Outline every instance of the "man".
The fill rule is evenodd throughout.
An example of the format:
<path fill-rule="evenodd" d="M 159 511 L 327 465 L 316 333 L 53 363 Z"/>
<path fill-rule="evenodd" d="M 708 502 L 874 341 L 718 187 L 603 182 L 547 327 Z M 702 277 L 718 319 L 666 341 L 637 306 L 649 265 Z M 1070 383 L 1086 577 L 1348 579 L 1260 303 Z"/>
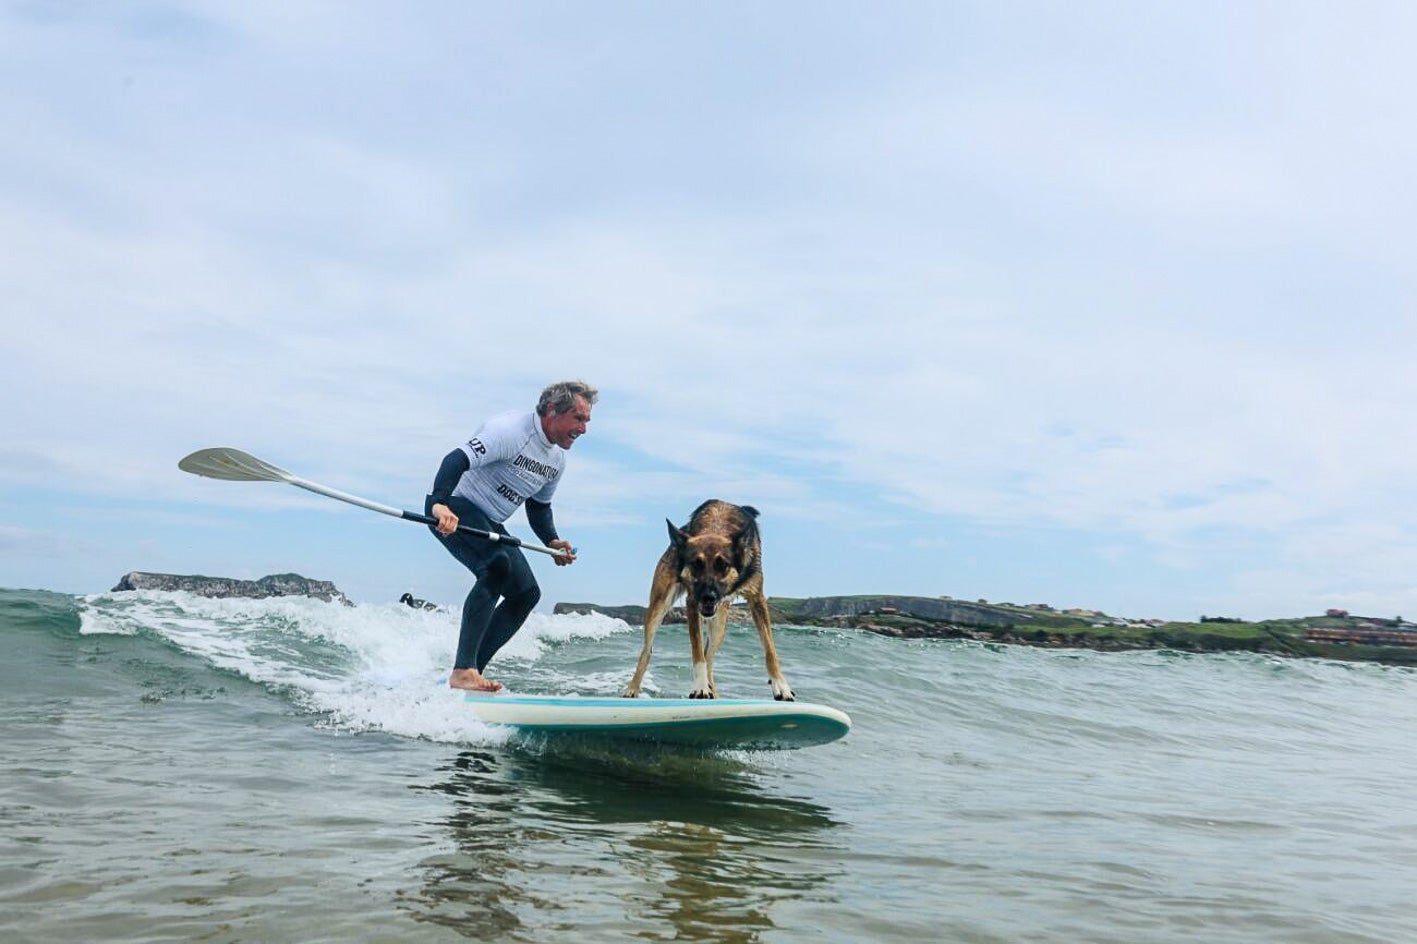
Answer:
<path fill-rule="evenodd" d="M 557 535 L 550 504 L 565 464 L 565 453 L 586 430 L 599 392 L 582 381 L 553 383 L 542 391 L 534 412 L 514 411 L 487 420 L 473 438 L 444 457 L 424 509 L 438 523 L 430 528 L 449 552 L 478 578 L 464 604 L 458 648 L 449 687 L 494 693 L 504 686 L 482 674 L 491 658 L 519 629 L 541 596 L 537 582 L 521 549 L 456 531 L 459 524 L 506 534 L 502 523 L 523 503 L 531 529 L 546 546 L 561 552 L 553 561 L 560 567 L 576 561 L 571 544 Z"/>

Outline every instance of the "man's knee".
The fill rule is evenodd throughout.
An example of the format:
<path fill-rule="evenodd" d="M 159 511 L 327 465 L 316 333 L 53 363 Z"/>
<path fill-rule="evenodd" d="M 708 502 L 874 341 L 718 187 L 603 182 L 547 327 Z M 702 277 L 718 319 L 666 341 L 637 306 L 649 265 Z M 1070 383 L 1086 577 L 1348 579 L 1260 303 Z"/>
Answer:
<path fill-rule="evenodd" d="M 499 551 L 487 561 L 478 583 L 504 599 L 515 601 L 529 612 L 540 599 L 540 589 L 536 582 L 535 577 L 525 563 L 516 561 L 506 551 Z"/>
<path fill-rule="evenodd" d="M 497 552 L 487 561 L 478 582 L 498 597 L 504 597 L 515 590 L 512 584 L 512 566 L 507 554 L 503 552 Z"/>
<path fill-rule="evenodd" d="M 504 596 L 504 604 L 508 609 L 509 614 L 515 613 L 518 624 L 528 616 L 540 600 L 541 594 L 539 587 L 534 581 L 516 590 L 510 591 Z"/>

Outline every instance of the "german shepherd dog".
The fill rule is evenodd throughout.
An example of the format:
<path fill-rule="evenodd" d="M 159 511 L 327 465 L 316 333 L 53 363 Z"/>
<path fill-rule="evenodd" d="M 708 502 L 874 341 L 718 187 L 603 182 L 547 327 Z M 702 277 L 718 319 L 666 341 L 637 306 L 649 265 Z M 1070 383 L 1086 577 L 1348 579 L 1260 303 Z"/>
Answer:
<path fill-rule="evenodd" d="M 700 505 L 682 530 L 666 519 L 670 543 L 654 570 L 645 622 L 645 642 L 633 678 L 623 692 L 624 697 L 637 697 L 650 661 L 654 636 L 668 610 L 677 599 L 686 596 L 686 612 L 694 681 L 688 698 L 707 699 L 718 697 L 713 675 L 713 659 L 725 636 L 729 601 L 740 595 L 746 600 L 763 646 L 771 688 L 775 699 L 792 701 L 795 695 L 782 674 L 774 642 L 763 585 L 761 538 L 756 522 L 757 509 L 712 499 Z M 705 652 L 701 627 L 703 619 L 712 620 L 710 642 Z"/>

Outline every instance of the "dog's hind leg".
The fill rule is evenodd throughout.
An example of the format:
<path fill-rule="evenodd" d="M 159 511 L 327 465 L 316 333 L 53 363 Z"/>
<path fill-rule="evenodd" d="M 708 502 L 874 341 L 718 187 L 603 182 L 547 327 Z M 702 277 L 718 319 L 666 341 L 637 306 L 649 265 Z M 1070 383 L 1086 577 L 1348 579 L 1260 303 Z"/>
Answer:
<path fill-rule="evenodd" d="M 727 600 L 723 602 L 712 620 L 706 656 L 708 685 L 713 697 L 717 698 L 717 690 L 714 675 L 714 663 L 715 657 L 724 640 L 726 631 L 728 612 Z"/>
<path fill-rule="evenodd" d="M 672 576 L 662 564 L 656 571 L 652 584 L 649 605 L 646 612 L 644 630 L 645 634 L 643 648 L 632 679 L 622 693 L 623 697 L 637 697 L 650 662 L 655 634 L 663 619 L 673 602 L 676 584 Z"/>
<path fill-rule="evenodd" d="M 773 695 L 776 700 L 789 701 L 795 700 L 795 696 L 782 673 L 773 638 L 770 618 L 766 600 L 760 595 L 754 595 L 748 599 L 752 616 L 759 633 L 765 654 L 766 664 Z"/>

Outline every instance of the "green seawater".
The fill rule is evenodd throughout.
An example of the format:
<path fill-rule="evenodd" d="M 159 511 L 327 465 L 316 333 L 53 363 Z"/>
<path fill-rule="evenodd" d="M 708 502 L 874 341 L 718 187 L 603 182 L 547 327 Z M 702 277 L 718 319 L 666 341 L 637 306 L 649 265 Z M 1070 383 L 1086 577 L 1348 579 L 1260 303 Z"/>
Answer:
<path fill-rule="evenodd" d="M 796 752 L 714 755 L 569 741 L 522 741 L 470 721 L 438 682 L 455 645 L 457 616 L 388 605 L 345 607 L 308 601 L 211 601 L 180 594 L 113 594 L 84 597 L 0 589 L 0 939 L 7 942 L 630 941 L 819 942 L 1409 942 L 1417 940 L 1417 744 L 1417 673 L 1403 668 L 1238 655 L 1124 654 L 892 639 L 849 631 L 778 627 L 779 652 L 798 697 L 847 710 L 855 725 L 844 741 Z M 535 616 L 489 672 L 521 692 L 616 694 L 640 649 L 638 630 L 603 618 Z M 766 696 L 761 650 L 752 627 L 733 627 L 718 664 L 725 696 Z M 685 634 L 666 627 L 656 645 L 652 693 L 681 696 L 689 684 Z"/>

